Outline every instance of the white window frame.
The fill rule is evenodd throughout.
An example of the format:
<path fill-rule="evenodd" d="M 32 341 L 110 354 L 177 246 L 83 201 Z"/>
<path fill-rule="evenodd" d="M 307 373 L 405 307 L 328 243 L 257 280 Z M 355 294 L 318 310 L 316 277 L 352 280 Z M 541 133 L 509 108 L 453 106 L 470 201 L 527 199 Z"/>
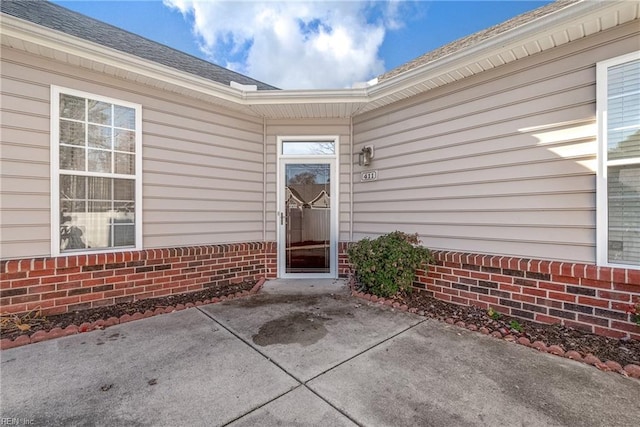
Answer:
<path fill-rule="evenodd" d="M 51 158 L 51 250 L 52 256 L 66 256 L 121 252 L 143 249 L 142 216 L 142 105 L 99 95 L 83 91 L 52 85 L 50 102 L 51 124 L 50 144 Z M 104 102 L 134 109 L 135 113 L 135 175 L 122 175 L 114 173 L 85 172 L 77 175 L 111 178 L 135 179 L 135 246 L 129 246 L 71 251 L 60 251 L 60 177 L 59 158 L 60 102 L 60 94 L 76 96 Z"/>
<path fill-rule="evenodd" d="M 597 219 L 596 223 L 597 229 L 597 265 L 630 269 L 640 269 L 638 265 L 611 263 L 608 259 L 609 236 L 608 229 L 608 198 L 607 171 L 609 166 L 616 166 L 636 164 L 640 164 L 640 158 L 613 160 L 609 161 L 607 157 L 608 148 L 607 133 L 608 89 L 608 72 L 610 68 L 631 61 L 640 60 L 640 50 L 628 54 L 602 61 L 596 64 L 596 103 L 598 142 L 597 183 Z"/>

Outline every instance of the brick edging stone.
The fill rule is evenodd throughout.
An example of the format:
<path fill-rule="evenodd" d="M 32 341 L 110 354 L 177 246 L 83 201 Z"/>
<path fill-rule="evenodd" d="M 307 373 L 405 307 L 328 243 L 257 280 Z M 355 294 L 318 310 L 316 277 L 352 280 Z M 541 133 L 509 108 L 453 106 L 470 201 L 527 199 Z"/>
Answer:
<path fill-rule="evenodd" d="M 498 330 L 492 331 L 484 327 L 479 327 L 471 323 L 467 324 L 461 321 L 456 322 L 453 318 L 448 318 L 444 320 L 448 324 L 501 339 L 535 349 L 539 351 L 566 358 L 594 366 L 601 371 L 610 372 L 616 372 L 624 376 L 640 379 L 640 365 L 630 364 L 623 367 L 617 362 L 608 360 L 604 362 L 592 354 L 588 354 L 583 356 L 577 351 L 565 351 L 559 346 L 555 345 L 547 346 L 547 344 L 541 341 L 536 341 L 531 343 L 529 339 L 525 337 L 516 337 L 508 333 L 504 333 Z M 402 311 L 420 315 L 424 317 L 425 312 L 413 307 L 411 309 L 406 305 L 369 294 L 356 291 L 351 282 L 351 295 L 369 302 L 373 303 L 378 306 L 388 306 Z"/>
<path fill-rule="evenodd" d="M 158 308 L 154 311 L 148 310 L 144 312 L 137 312 L 133 314 L 125 314 L 119 317 L 111 317 L 105 320 L 101 319 L 91 323 L 85 322 L 80 325 L 70 325 L 63 329 L 58 327 L 47 331 L 40 330 L 30 335 L 21 335 L 12 340 L 12 339 L 5 338 L 0 340 L 0 350 L 4 350 L 38 342 L 45 341 L 65 336 L 97 330 L 101 330 L 114 325 L 121 324 L 158 315 L 175 312 L 202 305 L 211 304 L 255 294 L 259 292 L 266 280 L 266 277 L 261 277 L 251 289 L 220 297 L 216 297 L 193 303 L 181 304 L 164 308 Z"/>

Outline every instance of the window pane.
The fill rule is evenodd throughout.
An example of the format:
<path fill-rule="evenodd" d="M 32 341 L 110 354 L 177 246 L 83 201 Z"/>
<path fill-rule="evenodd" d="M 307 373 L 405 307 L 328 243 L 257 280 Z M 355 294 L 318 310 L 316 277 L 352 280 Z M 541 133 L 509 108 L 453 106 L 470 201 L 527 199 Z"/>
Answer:
<path fill-rule="evenodd" d="M 115 173 L 131 175 L 135 175 L 135 155 L 128 154 L 122 153 L 115 153 Z"/>
<path fill-rule="evenodd" d="M 638 93 L 625 93 L 614 98 L 610 98 L 608 102 L 608 124 L 610 128 L 617 128 L 626 127 L 632 125 L 637 126 L 640 115 L 640 92 Z"/>
<path fill-rule="evenodd" d="M 626 159 L 640 156 L 640 61 L 631 61 L 608 69 L 607 93 L 607 146 L 609 159 Z"/>
<path fill-rule="evenodd" d="M 87 213 L 84 222 L 84 227 L 86 231 L 86 240 L 89 247 L 96 248 L 105 248 L 109 247 L 111 218 L 111 202 L 87 202 Z"/>
<path fill-rule="evenodd" d="M 88 199 L 93 200 L 111 200 L 112 190 L 112 179 L 108 178 L 92 177 L 88 177 Z"/>
<path fill-rule="evenodd" d="M 314 142 L 304 141 L 285 141 L 282 146 L 283 154 L 288 155 L 328 155 L 335 154 L 335 143 L 332 141 L 318 141 Z"/>
<path fill-rule="evenodd" d="M 89 125 L 88 128 L 88 145 L 91 147 L 102 148 L 107 149 L 111 149 L 111 140 L 112 128 L 103 126 Z"/>
<path fill-rule="evenodd" d="M 640 90 L 640 61 L 630 61 L 619 65 L 610 67 L 608 70 L 608 96 L 613 97 L 632 92 L 636 92 Z"/>
<path fill-rule="evenodd" d="M 619 130 L 610 130 L 608 133 L 608 157 L 610 160 L 640 157 L 640 130 L 632 129 L 623 129 Z"/>
<path fill-rule="evenodd" d="M 86 177 L 75 176 L 69 175 L 60 175 L 60 196 L 61 200 L 82 199 L 86 199 Z"/>
<path fill-rule="evenodd" d="M 78 97 L 69 95 L 61 94 L 60 97 L 60 117 L 85 121 L 85 98 Z"/>
<path fill-rule="evenodd" d="M 88 120 L 89 122 L 112 126 L 111 114 L 112 116 L 112 104 L 107 103 L 89 99 L 88 102 Z"/>
<path fill-rule="evenodd" d="M 135 109 L 116 105 L 114 107 L 115 117 L 114 126 L 128 129 L 135 130 Z"/>
<path fill-rule="evenodd" d="M 85 127 L 84 123 L 74 122 L 64 120 L 60 120 L 60 132 L 59 136 L 61 145 L 62 144 L 78 145 L 83 146 L 85 145 Z"/>
<path fill-rule="evenodd" d="M 108 173 L 112 172 L 111 167 L 111 151 L 95 150 L 88 150 L 88 171 L 97 172 L 104 172 Z"/>
<path fill-rule="evenodd" d="M 119 179 L 113 179 L 114 191 L 114 199 L 121 201 L 135 201 L 135 180 Z"/>
<path fill-rule="evenodd" d="M 116 150 L 130 152 L 135 152 L 135 132 L 126 130 L 116 129 L 115 132 L 115 145 L 114 149 Z"/>
<path fill-rule="evenodd" d="M 627 165 L 629 166 L 608 167 L 608 182 L 609 214 L 608 218 L 609 228 L 608 256 L 609 262 L 623 264 L 640 265 L 640 165 Z"/>
<path fill-rule="evenodd" d="M 115 216 L 120 222 L 127 223 L 133 223 L 135 220 L 135 206 L 134 202 L 116 202 L 114 205 L 114 209 L 116 213 Z"/>
<path fill-rule="evenodd" d="M 62 201 L 61 204 L 60 229 L 60 251 L 67 251 L 83 249 L 88 248 L 82 220 L 86 217 L 85 208 L 85 204 L 81 202 Z"/>
<path fill-rule="evenodd" d="M 87 204 L 89 213 L 107 213 L 112 210 L 112 203 L 109 201 L 89 201 Z"/>
<path fill-rule="evenodd" d="M 70 221 L 69 215 L 73 215 L 77 213 L 84 213 L 86 210 L 86 202 L 82 201 L 61 200 L 60 205 L 61 212 L 62 214 L 60 220 L 61 224 L 65 223 L 66 221 Z"/>
<path fill-rule="evenodd" d="M 114 223 L 113 228 L 113 246 L 119 247 L 126 246 L 135 246 L 135 224 L 120 224 L 116 225 Z M 116 221 L 117 224 L 120 221 Z"/>
<path fill-rule="evenodd" d="M 86 241 L 86 238 L 84 234 L 83 228 L 79 225 L 74 224 L 72 221 L 67 224 L 61 225 L 60 230 L 60 251 L 67 251 L 84 249 L 89 247 Z"/>
<path fill-rule="evenodd" d="M 60 169 L 71 170 L 85 170 L 85 148 L 65 147 L 60 147 Z"/>

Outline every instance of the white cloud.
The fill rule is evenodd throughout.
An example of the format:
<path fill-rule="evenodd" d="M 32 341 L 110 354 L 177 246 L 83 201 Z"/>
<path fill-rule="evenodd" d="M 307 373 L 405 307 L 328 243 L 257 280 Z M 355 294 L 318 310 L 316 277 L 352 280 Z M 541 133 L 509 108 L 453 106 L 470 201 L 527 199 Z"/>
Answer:
<path fill-rule="evenodd" d="M 402 27 L 402 21 L 397 0 L 385 2 L 343 1 L 326 2 L 322 1 L 276 1 L 164 0 L 165 5 L 181 11 L 184 16 L 192 20 L 194 34 L 197 38 L 202 51 L 214 62 L 278 87 L 286 89 L 331 88 L 349 87 L 354 83 L 368 80 L 384 72 L 384 64 L 378 54 L 387 30 Z"/>

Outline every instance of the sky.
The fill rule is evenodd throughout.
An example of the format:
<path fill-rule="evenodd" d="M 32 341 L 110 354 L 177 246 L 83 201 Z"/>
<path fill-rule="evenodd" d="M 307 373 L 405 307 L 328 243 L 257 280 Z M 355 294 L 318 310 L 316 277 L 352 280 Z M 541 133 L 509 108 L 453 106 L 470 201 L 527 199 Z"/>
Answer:
<path fill-rule="evenodd" d="M 550 3 L 546 1 L 505 0 L 497 1 L 476 0 L 472 1 L 441 0 L 437 1 L 382 0 L 370 1 L 348 0 L 335 1 L 275 0 L 258 1 L 240 0 L 51 0 L 65 7 L 283 89 L 336 89 L 352 87 L 354 83 L 366 82 L 421 55 L 450 42 L 505 21 L 512 17 Z"/>

